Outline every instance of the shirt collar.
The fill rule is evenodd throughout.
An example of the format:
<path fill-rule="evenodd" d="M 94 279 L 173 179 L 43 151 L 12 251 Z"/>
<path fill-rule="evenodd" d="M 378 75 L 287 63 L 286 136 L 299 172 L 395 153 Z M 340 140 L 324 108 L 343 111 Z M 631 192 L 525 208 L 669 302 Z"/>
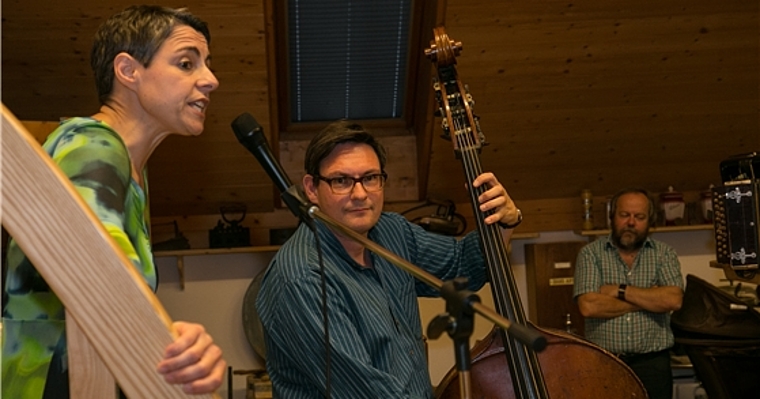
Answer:
<path fill-rule="evenodd" d="M 316 223 L 318 232 L 322 241 L 322 249 L 328 251 L 332 251 L 337 256 L 343 259 L 346 263 L 348 265 L 357 270 L 361 271 L 371 269 L 362 266 L 352 259 L 349 255 L 346 250 L 338 239 L 335 232 L 330 229 L 325 223 L 320 221 Z M 374 226 L 370 231 L 370 237 L 373 234 Z M 369 249 L 365 250 L 369 252 Z"/>

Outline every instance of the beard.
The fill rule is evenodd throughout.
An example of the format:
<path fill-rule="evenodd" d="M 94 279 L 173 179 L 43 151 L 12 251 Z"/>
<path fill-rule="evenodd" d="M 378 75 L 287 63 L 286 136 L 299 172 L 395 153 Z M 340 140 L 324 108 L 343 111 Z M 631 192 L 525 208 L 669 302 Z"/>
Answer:
<path fill-rule="evenodd" d="M 644 231 L 640 232 L 630 228 L 624 228 L 620 229 L 613 227 L 612 242 L 619 248 L 626 251 L 631 251 L 640 249 L 643 245 L 648 235 L 648 226 Z"/>

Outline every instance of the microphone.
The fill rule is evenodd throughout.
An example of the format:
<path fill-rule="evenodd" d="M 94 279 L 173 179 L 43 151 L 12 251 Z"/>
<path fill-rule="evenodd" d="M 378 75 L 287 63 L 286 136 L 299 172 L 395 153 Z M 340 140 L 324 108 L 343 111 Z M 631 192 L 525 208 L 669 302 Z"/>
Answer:
<path fill-rule="evenodd" d="M 254 155 L 281 193 L 281 197 L 292 213 L 312 226 L 312 219 L 308 215 L 309 210 L 313 205 L 306 199 L 301 187 L 293 185 L 281 165 L 273 155 L 267 142 L 261 126 L 252 115 L 246 112 L 240 115 L 232 122 L 231 126 L 239 142 Z"/>
<path fill-rule="evenodd" d="M 252 115 L 246 112 L 237 117 L 232 123 L 232 128 L 239 142 L 254 155 L 263 168 L 281 192 L 285 192 L 292 184 L 284 170 L 274 157 L 266 140 L 261 126 Z"/>

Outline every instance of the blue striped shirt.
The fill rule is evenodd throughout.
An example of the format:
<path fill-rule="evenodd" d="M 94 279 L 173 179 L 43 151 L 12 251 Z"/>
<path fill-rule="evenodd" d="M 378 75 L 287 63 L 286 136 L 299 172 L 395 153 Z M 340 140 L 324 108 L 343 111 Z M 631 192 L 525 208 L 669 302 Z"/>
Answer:
<path fill-rule="evenodd" d="M 353 261 L 331 231 L 321 223 L 316 222 L 321 243 L 326 277 L 331 350 L 331 393 L 333 398 L 429 398 L 433 395 L 423 339 L 417 296 L 438 296 L 435 290 L 371 252 L 373 268 L 366 268 Z M 325 353 L 319 261 L 313 233 L 303 224 L 274 257 L 265 275 L 257 300 L 257 310 L 265 330 L 268 371 L 276 398 L 322 398 L 325 392 Z M 461 240 L 430 233 L 395 213 L 383 213 L 378 222 L 369 232 L 369 239 L 443 280 L 464 276 L 469 277 L 471 291 L 479 290 L 485 283 L 487 278 L 477 233 L 470 233 Z"/>
<path fill-rule="evenodd" d="M 621 258 L 617 249 L 608 236 L 600 238 L 582 248 L 577 258 L 574 285 L 574 298 L 589 292 L 599 292 L 600 286 L 610 284 L 616 285 L 623 284 L 637 287 L 670 286 L 684 287 L 679 261 L 675 251 L 666 244 L 648 237 L 637 255 L 630 270 Z M 660 351 L 672 347 L 675 341 L 670 327 L 670 312 L 656 313 L 644 310 L 640 310 L 609 319 L 585 318 L 585 337 L 590 341 L 616 354 L 639 354 Z"/>

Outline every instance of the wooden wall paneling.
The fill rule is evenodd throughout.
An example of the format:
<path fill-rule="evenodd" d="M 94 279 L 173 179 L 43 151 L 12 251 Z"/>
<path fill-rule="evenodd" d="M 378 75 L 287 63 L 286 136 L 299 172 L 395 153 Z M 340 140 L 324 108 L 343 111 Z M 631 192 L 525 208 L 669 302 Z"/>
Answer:
<path fill-rule="evenodd" d="M 515 231 L 519 233 L 525 233 L 558 230 L 569 230 L 580 231 L 582 228 L 582 209 L 580 199 L 580 195 L 579 197 L 554 199 L 532 200 L 524 200 L 514 199 L 517 205 L 523 213 L 524 217 L 523 222 Z M 461 210 L 462 214 L 467 215 L 468 222 L 468 226 L 474 226 L 474 219 L 472 215 L 471 207 L 457 206 L 457 210 Z M 601 210 L 599 215 L 595 214 L 595 220 L 601 220 Z"/>
<path fill-rule="evenodd" d="M 45 121 L 22 121 L 22 125 L 35 139 L 38 143 L 42 144 L 50 133 L 54 130 L 59 126 L 59 122 Z"/>
<path fill-rule="evenodd" d="M 520 229 L 562 230 L 578 223 L 573 212 L 547 214 L 543 201 L 572 204 L 583 187 L 600 196 L 612 195 L 620 187 L 635 185 L 662 192 L 670 185 L 681 191 L 700 191 L 718 180 L 718 163 L 731 155 L 760 150 L 760 41 L 760 2 L 747 0 L 719 3 L 703 0 L 592 2 L 584 3 L 452 0 L 425 3 L 426 19 L 444 22 L 448 35 L 464 44 L 457 66 L 462 81 L 469 86 L 489 146 L 482 150 L 483 169 L 494 171 L 530 218 Z M 241 112 L 251 112 L 272 138 L 279 129 L 272 119 L 281 96 L 271 89 L 278 65 L 272 61 L 273 45 L 266 33 L 273 21 L 262 0 L 247 3 L 232 1 L 210 3 L 194 0 L 183 5 L 210 23 L 213 63 L 221 88 L 213 94 L 204 134 L 196 139 L 168 141 L 158 148 L 149 165 L 154 217 L 215 216 L 221 203 L 242 202 L 254 211 L 270 211 L 275 205 L 272 183 L 252 156 L 236 143 L 229 124 Z M 96 26 L 106 17 L 132 3 L 122 0 L 105 3 L 89 0 L 55 4 L 40 0 L 10 0 L 3 2 L 2 46 L 3 50 L 2 101 L 22 119 L 55 121 L 64 116 L 89 115 L 98 108 L 87 55 Z M 415 125 L 417 169 L 430 173 L 417 176 L 419 200 L 441 198 L 467 204 L 460 163 L 454 159 L 450 143 L 440 140 L 440 118 L 432 117 L 433 103 Z M 415 82 L 421 104 L 431 89 L 429 80 Z M 388 202 L 405 201 L 399 198 L 392 194 Z M 429 68 L 427 60 L 421 60 L 419 68 Z"/>
<path fill-rule="evenodd" d="M 714 182 L 719 161 L 730 155 L 748 151 L 760 144 L 757 119 L 757 39 L 757 5 L 749 2 L 713 10 L 706 3 L 672 6 L 650 10 L 638 3 L 604 11 L 599 3 L 574 5 L 544 2 L 528 5 L 503 2 L 486 7 L 456 1 L 448 3 L 449 35 L 463 41 L 464 49 L 459 59 L 460 76 L 470 86 L 486 137 L 493 145 L 484 149 L 483 164 L 488 164 L 488 152 L 498 153 L 499 162 L 492 167 L 503 180 L 511 182 L 510 191 L 519 199 L 568 197 L 585 185 L 605 194 L 629 184 L 663 187 L 671 184 L 694 190 Z M 442 194 L 451 174 L 431 175 L 430 196 Z M 450 160 L 434 150 L 431 171 Z M 631 165 L 636 165 L 636 172 L 647 177 L 631 176 Z M 639 165 L 649 165 L 650 171 L 638 170 Z M 445 172 L 456 171 L 445 165 Z"/>
<path fill-rule="evenodd" d="M 440 125 L 440 121 L 432 117 L 438 108 L 437 102 L 433 93 L 432 80 L 436 73 L 436 69 L 430 60 L 424 55 L 424 51 L 431 46 L 435 39 L 433 32 L 435 28 L 445 25 L 446 7 L 446 0 L 431 0 L 423 2 L 416 2 L 414 12 L 420 14 L 420 31 L 413 33 L 413 43 L 416 33 L 420 38 L 420 48 L 416 49 L 418 57 L 417 64 L 410 67 L 417 70 L 416 75 L 411 81 L 417 80 L 415 85 L 409 85 L 410 90 L 414 90 L 416 94 L 413 101 L 406 106 L 407 120 L 412 119 L 411 128 L 416 137 L 416 149 L 418 184 L 418 191 L 417 200 L 426 199 L 429 177 L 432 172 L 429 167 L 429 161 L 431 154 L 431 143 L 436 126 Z"/>

